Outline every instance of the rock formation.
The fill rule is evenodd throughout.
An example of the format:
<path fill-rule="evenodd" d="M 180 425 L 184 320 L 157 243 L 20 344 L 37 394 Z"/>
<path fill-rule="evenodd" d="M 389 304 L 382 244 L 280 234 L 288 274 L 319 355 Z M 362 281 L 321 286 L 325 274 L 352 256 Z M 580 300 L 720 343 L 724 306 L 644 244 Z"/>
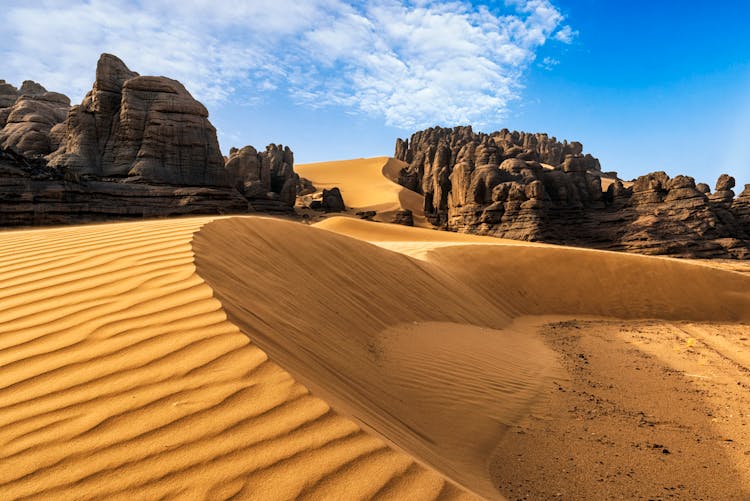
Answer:
<path fill-rule="evenodd" d="M 180 82 L 164 77 L 140 76 L 128 69 L 124 63 L 115 56 L 103 54 L 98 62 L 94 86 L 81 103 L 71 109 L 64 124 L 62 145 L 48 159 L 50 166 L 62 169 L 76 177 L 91 175 L 99 177 L 135 177 L 145 182 L 179 185 L 218 186 L 231 186 L 231 180 L 226 173 L 215 130 L 208 120 L 208 113 L 205 107 L 194 99 Z"/>
<path fill-rule="evenodd" d="M 444 229 L 523 240 L 547 242 L 644 253 L 697 257 L 750 258 L 750 189 L 746 189 L 736 200 L 732 189 L 735 180 L 726 174 L 720 177 L 714 194 L 685 175 L 671 179 L 662 171 L 641 176 L 629 187 L 609 173 L 603 176 L 599 161 L 589 154 L 584 154 L 581 142 L 560 142 L 543 134 L 502 131 L 491 134 L 474 133 L 470 127 L 436 128 L 415 133 L 410 140 L 396 140 L 396 157 L 410 164 L 400 172 L 399 183 L 423 194 L 425 214 L 432 223 Z M 604 178 L 611 182 L 606 191 L 601 190 Z"/>
<path fill-rule="evenodd" d="M 70 106 L 69 98 L 59 93 L 49 92 L 39 84 L 31 81 L 24 81 L 20 90 L 0 79 L 0 147 L 12 150 L 27 157 L 43 156 L 55 150 L 59 145 L 58 139 L 50 134 L 52 128 L 65 120 Z"/>
<path fill-rule="evenodd" d="M 61 171 L 47 167 L 42 159 L 30 160 L 9 150 L 0 150 L 0 227 L 80 223 L 98 221 L 182 215 L 244 213 L 254 209 L 252 202 L 246 199 L 233 189 L 217 187 L 156 185 L 152 184 L 115 182 L 92 178 L 80 181 L 64 179 Z"/>
<path fill-rule="evenodd" d="M 252 146 L 247 146 L 240 149 L 232 148 L 226 163 L 226 169 L 228 177 L 234 180 L 236 188 L 248 199 L 261 199 L 278 200 L 290 207 L 294 205 L 298 191 L 298 187 L 305 191 L 309 188 L 314 189 L 309 181 L 300 179 L 293 169 L 294 158 L 291 149 L 287 146 L 271 144 L 267 146 L 266 151 L 258 153 Z"/>
<path fill-rule="evenodd" d="M 310 209 L 327 212 L 342 212 L 346 210 L 343 198 L 339 188 L 337 186 L 330 189 L 323 189 L 322 192 L 317 192 L 313 194 L 309 194 L 302 197 L 302 204 Z"/>
<path fill-rule="evenodd" d="M 392 222 L 394 224 L 399 224 L 407 226 L 414 226 L 413 214 L 412 211 L 407 209 L 408 210 L 400 210 L 395 212 Z"/>
<path fill-rule="evenodd" d="M 260 154 L 251 146 L 232 150 L 226 162 L 220 151 L 215 129 L 208 120 L 208 112 L 179 82 L 165 77 L 139 76 L 114 55 L 102 54 L 97 65 L 94 85 L 81 104 L 71 107 L 68 97 L 47 91 L 39 84 L 26 80 L 19 89 L 0 80 L 0 225 L 56 224 L 126 217 L 150 217 L 180 214 L 230 213 L 256 211 L 292 212 L 298 189 L 314 190 L 309 181 L 301 180 L 293 168 L 294 157 L 290 148 L 271 144 Z"/>

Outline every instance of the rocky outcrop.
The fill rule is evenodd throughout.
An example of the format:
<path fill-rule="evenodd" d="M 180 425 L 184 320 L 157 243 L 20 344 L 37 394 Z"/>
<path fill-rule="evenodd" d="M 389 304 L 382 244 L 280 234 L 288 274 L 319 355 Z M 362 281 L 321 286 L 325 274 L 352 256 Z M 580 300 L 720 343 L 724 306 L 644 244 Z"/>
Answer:
<path fill-rule="evenodd" d="M 39 84 L 31 81 L 25 81 L 22 85 L 20 90 L 0 80 L 0 147 L 12 150 L 27 157 L 34 157 L 46 155 L 55 150 L 60 145 L 56 137 L 51 136 L 51 131 L 54 126 L 64 121 L 70 106 L 70 101 L 68 97 L 58 93 L 48 91 Z"/>
<path fill-rule="evenodd" d="M 250 146 L 233 150 L 226 160 L 220 152 L 215 129 L 209 121 L 207 109 L 192 97 L 181 83 L 165 77 L 141 76 L 131 70 L 117 57 L 103 53 L 97 65 L 95 83 L 80 105 L 71 107 L 68 98 L 48 91 L 32 81 L 24 82 L 20 89 L 0 81 L 0 220 L 0 225 L 56 224 L 128 217 L 151 217 L 185 214 L 219 214 L 255 211 L 292 212 L 298 189 L 309 191 L 315 187 L 294 172 L 291 148 L 273 144 L 260 153 Z"/>
<path fill-rule="evenodd" d="M 399 210 L 394 213 L 392 224 L 398 224 L 408 226 L 414 226 L 413 214 L 411 210 Z"/>
<path fill-rule="evenodd" d="M 80 223 L 118 219 L 128 219 L 200 214 L 224 214 L 249 212 L 253 210 L 252 201 L 248 201 L 234 189 L 215 187 L 159 185 L 105 181 L 96 179 L 77 180 L 65 179 L 59 170 L 50 168 L 40 159 L 30 160 L 11 151 L 0 149 L 0 227 Z"/>
<path fill-rule="evenodd" d="M 750 190 L 745 189 L 744 195 L 734 199 L 734 179 L 724 174 L 720 179 L 713 194 L 690 177 L 680 176 L 671 179 L 661 171 L 642 176 L 628 187 L 609 173 L 603 174 L 598 160 L 589 154 L 584 154 L 581 142 L 560 142 L 546 135 L 503 131 L 490 134 L 474 133 L 469 126 L 451 129 L 435 128 L 413 134 L 411 140 L 397 140 L 396 158 L 410 163 L 400 172 L 399 183 L 423 194 L 425 214 L 432 223 L 443 229 L 531 241 L 537 241 L 652 254 L 665 254 L 690 257 L 750 257 Z M 603 178 L 610 184 L 605 192 L 602 188 Z"/>
<path fill-rule="evenodd" d="M 251 146 L 247 146 L 240 149 L 232 148 L 226 163 L 227 176 L 234 180 L 235 186 L 246 198 L 278 200 L 290 207 L 294 205 L 299 188 L 304 192 L 310 188 L 314 189 L 309 181 L 303 182 L 293 170 L 293 153 L 290 148 L 279 145 L 271 144 L 262 152 L 258 153 L 256 149 Z"/>
<path fill-rule="evenodd" d="M 731 208 L 732 213 L 740 225 L 745 228 L 746 233 L 750 234 L 750 184 L 746 184 L 743 191 L 739 195 L 733 202 Z"/>
<path fill-rule="evenodd" d="M 232 182 L 226 172 L 214 129 L 208 120 L 208 113 L 205 107 L 194 99 L 181 83 L 165 77 L 139 76 L 115 56 L 103 54 L 98 62 L 94 87 L 86 96 L 81 104 L 73 107 L 65 121 L 62 144 L 48 159 L 50 166 L 61 169 L 76 177 L 86 176 L 109 177 L 134 177 L 145 182 L 178 185 L 213 186 L 230 186 Z"/>
<path fill-rule="evenodd" d="M 343 198 L 338 187 L 334 187 L 330 189 L 324 189 L 320 192 L 302 197 L 302 204 L 308 208 L 319 211 L 330 212 L 342 212 L 346 210 Z"/>

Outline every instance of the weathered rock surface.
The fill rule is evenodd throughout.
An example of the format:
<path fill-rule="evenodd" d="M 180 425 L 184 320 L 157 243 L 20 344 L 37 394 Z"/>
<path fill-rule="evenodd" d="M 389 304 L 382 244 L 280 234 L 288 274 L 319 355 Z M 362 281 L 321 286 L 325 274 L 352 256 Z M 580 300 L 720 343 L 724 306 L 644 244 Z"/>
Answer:
<path fill-rule="evenodd" d="M 727 175 L 720 177 L 714 193 L 687 176 L 671 178 L 661 171 L 639 177 L 629 188 L 620 180 L 613 181 L 606 191 L 602 191 L 602 177 L 611 178 L 610 172 L 603 176 L 598 159 L 583 153 L 581 142 L 561 143 L 547 135 L 502 131 L 491 134 L 475 133 L 469 127 L 437 128 L 417 132 L 408 140 L 396 140 L 396 157 L 410 164 L 401 171 L 399 180 L 402 185 L 423 194 L 425 214 L 432 223 L 443 229 L 523 240 L 537 241 L 652 254 L 664 254 L 689 257 L 721 257 L 750 258 L 750 189 L 746 189 L 738 198 L 734 199 L 734 179 Z"/>
<path fill-rule="evenodd" d="M 345 204 L 339 188 L 337 186 L 330 189 L 324 189 L 320 192 L 302 197 L 303 204 L 310 209 L 327 212 L 342 212 L 346 210 Z"/>
<path fill-rule="evenodd" d="M 368 210 L 366 211 L 362 211 L 356 212 L 356 214 L 355 215 L 364 220 L 373 221 L 373 219 L 377 214 L 377 212 L 373 210 Z"/>
<path fill-rule="evenodd" d="M 47 167 L 41 160 L 31 161 L 8 150 L 0 150 L 0 226 L 22 226 L 79 223 L 110 220 L 197 214 L 223 214 L 248 212 L 254 209 L 251 203 L 232 188 L 190 186 L 176 186 L 113 182 L 95 179 L 79 180 L 64 179 L 59 170 Z"/>
<path fill-rule="evenodd" d="M 395 224 L 399 224 L 407 226 L 414 226 L 413 214 L 411 210 L 398 210 L 394 215 L 392 223 Z"/>
<path fill-rule="evenodd" d="M 322 193 L 322 199 L 323 209 L 327 212 L 341 212 L 346 210 L 345 204 L 341 193 L 338 187 L 334 187 L 330 189 L 324 189 Z"/>
<path fill-rule="evenodd" d="M 294 158 L 291 148 L 272 144 L 259 153 L 251 146 L 233 150 L 226 160 L 220 152 L 215 129 L 209 121 L 207 109 L 192 97 L 181 83 L 165 77 L 139 76 L 114 55 L 102 54 L 97 66 L 95 83 L 80 105 L 70 107 L 69 99 L 59 94 L 48 92 L 39 84 L 26 80 L 19 89 L 0 80 L 0 225 L 56 224 L 128 217 L 149 217 L 188 214 L 217 214 L 256 211 L 292 212 L 298 189 L 308 190 L 314 187 L 300 179 L 293 169 Z"/>
<path fill-rule="evenodd" d="M 293 169 L 294 157 L 290 148 L 279 145 L 272 144 L 267 146 L 266 150 L 259 153 L 251 146 L 247 146 L 240 149 L 232 148 L 226 163 L 226 168 L 229 178 L 233 179 L 238 190 L 247 198 L 266 198 L 270 200 L 278 200 L 290 207 L 294 205 L 299 188 L 302 194 L 307 194 L 309 188 L 315 191 L 311 183 L 307 180 L 302 181 Z"/>
<path fill-rule="evenodd" d="M 25 81 L 22 85 L 20 90 L 0 80 L 0 147 L 9 149 L 28 157 L 43 156 L 55 150 L 60 145 L 50 134 L 51 128 L 64 121 L 70 106 L 70 101 L 68 97 L 58 93 L 46 91 L 40 84 L 30 81 Z"/>
<path fill-rule="evenodd" d="M 139 76 L 115 56 L 103 54 L 98 62 L 94 87 L 86 96 L 81 104 L 72 108 L 65 122 L 62 145 L 48 159 L 50 166 L 62 169 L 76 177 L 91 175 L 101 177 L 137 177 L 145 182 L 179 185 L 232 186 L 232 181 L 226 173 L 215 130 L 208 120 L 208 113 L 205 107 L 194 99 L 180 82 L 164 77 Z"/>

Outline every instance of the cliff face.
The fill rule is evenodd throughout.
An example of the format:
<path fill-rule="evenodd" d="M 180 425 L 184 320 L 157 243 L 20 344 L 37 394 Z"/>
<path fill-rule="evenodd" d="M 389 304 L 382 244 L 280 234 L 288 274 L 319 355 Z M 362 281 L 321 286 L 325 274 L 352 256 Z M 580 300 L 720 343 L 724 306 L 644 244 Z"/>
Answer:
<path fill-rule="evenodd" d="M 81 104 L 71 107 L 68 97 L 47 91 L 41 85 L 28 81 L 19 89 L 0 80 L 0 225 L 56 224 L 127 217 L 151 217 L 186 214 L 229 213 L 256 211 L 292 212 L 299 180 L 293 168 L 293 152 L 287 147 L 271 144 L 261 154 L 250 146 L 232 152 L 227 160 L 221 154 L 215 129 L 209 121 L 207 109 L 192 97 L 181 83 L 165 77 L 139 76 L 114 55 L 102 54 L 97 65 L 94 85 Z"/>
<path fill-rule="evenodd" d="M 734 179 L 726 175 L 720 177 L 713 195 L 706 185 L 696 185 L 692 177 L 680 176 L 671 179 L 661 171 L 642 176 L 633 183 L 624 183 L 613 173 L 603 173 L 598 160 L 583 151 L 581 143 L 560 142 L 546 135 L 504 131 L 491 134 L 474 133 L 469 126 L 451 129 L 436 128 L 418 132 L 409 140 L 396 140 L 396 157 L 410 164 L 400 172 L 400 184 L 425 195 L 425 212 L 432 223 L 444 229 L 530 241 L 537 241 L 652 254 L 664 254 L 688 257 L 750 258 L 750 186 L 734 199 Z"/>

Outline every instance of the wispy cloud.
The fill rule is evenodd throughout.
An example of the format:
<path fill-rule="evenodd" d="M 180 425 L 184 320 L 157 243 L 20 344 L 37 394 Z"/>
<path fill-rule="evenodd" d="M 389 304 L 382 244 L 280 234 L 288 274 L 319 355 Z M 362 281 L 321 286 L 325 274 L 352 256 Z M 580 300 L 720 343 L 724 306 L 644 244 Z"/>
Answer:
<path fill-rule="evenodd" d="M 576 30 L 574 31 L 568 24 L 556 32 L 554 36 L 554 39 L 567 44 L 571 44 L 573 41 L 580 33 Z"/>
<path fill-rule="evenodd" d="M 550 71 L 556 66 L 560 64 L 560 61 L 554 58 L 547 56 L 548 57 L 544 57 L 542 61 L 538 64 L 538 66 L 543 68 L 546 70 Z"/>
<path fill-rule="evenodd" d="M 346 2 L 339 0 L 255 0 L 251 2 L 226 2 L 219 0 L 90 0 L 64 3 L 46 0 L 39 2 L 8 2 L 0 45 L 0 57 L 4 61 L 1 78 L 18 82 L 29 77 L 79 100 L 91 86 L 94 66 L 100 52 L 110 52 L 122 57 L 131 68 L 143 74 L 161 74 L 182 80 L 195 96 L 209 104 L 228 101 L 252 102 L 265 93 L 286 92 L 299 102 L 315 106 L 336 105 L 383 119 L 386 123 L 403 128 L 496 120 L 519 94 L 524 72 L 535 58 L 536 50 L 551 39 L 570 44 L 576 34 L 549 0 L 507 0 L 502 8 L 465 1 L 381 0 Z"/>

